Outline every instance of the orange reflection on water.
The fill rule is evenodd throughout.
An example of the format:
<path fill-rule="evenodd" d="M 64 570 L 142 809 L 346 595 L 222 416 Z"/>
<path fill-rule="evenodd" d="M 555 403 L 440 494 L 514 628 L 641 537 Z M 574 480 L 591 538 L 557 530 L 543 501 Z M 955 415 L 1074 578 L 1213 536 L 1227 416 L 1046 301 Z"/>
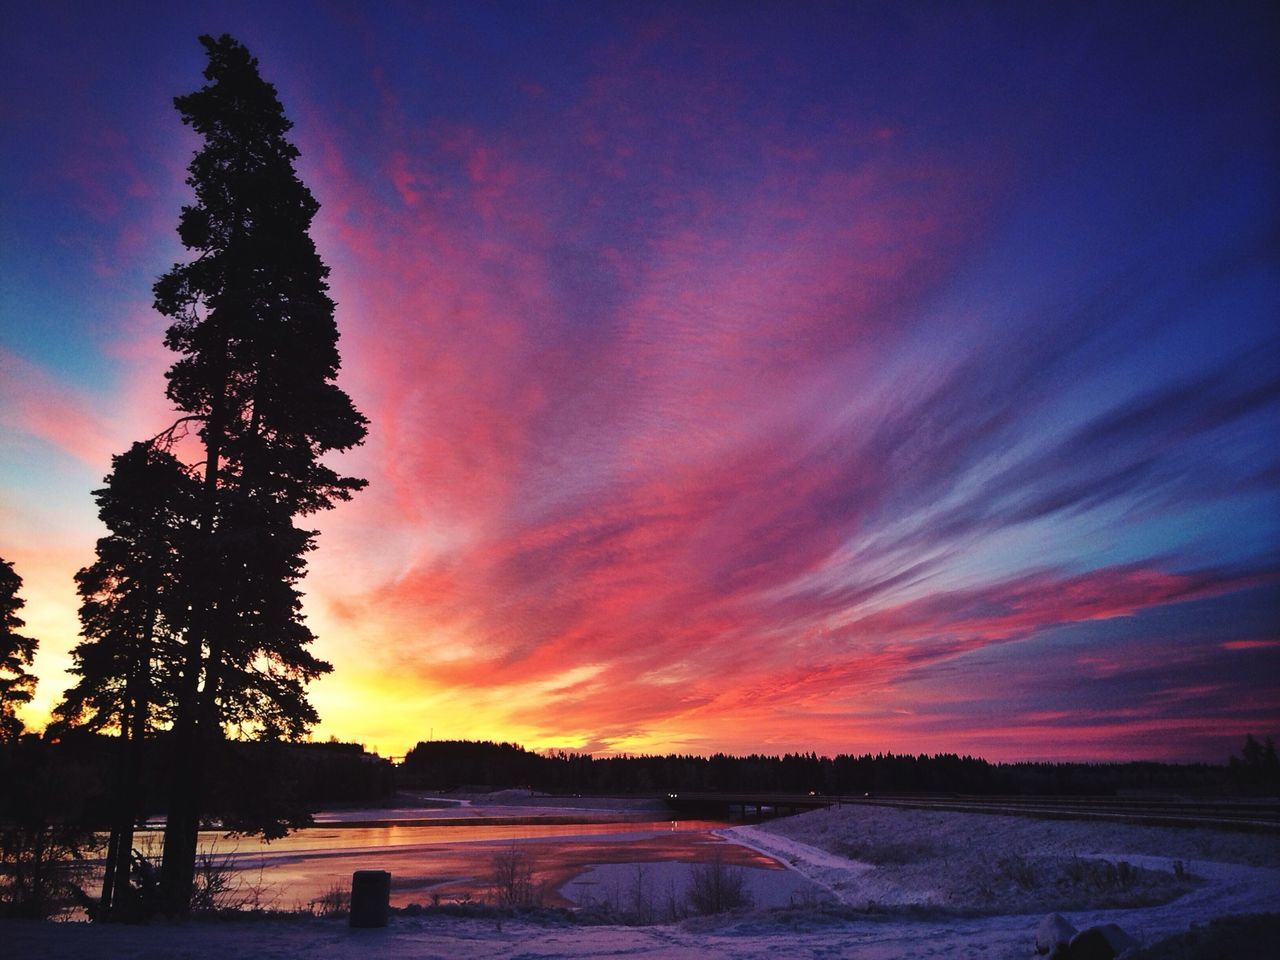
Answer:
<path fill-rule="evenodd" d="M 486 898 L 495 861 L 515 846 L 529 861 L 535 886 L 543 890 L 546 905 L 573 906 L 558 890 L 593 865 L 619 863 L 706 862 L 718 855 L 726 864 L 780 870 L 781 864 L 757 852 L 720 839 L 710 830 L 727 825 L 717 821 L 577 822 L 489 822 L 481 819 L 464 823 L 327 827 L 306 828 L 267 845 L 250 839 L 225 839 L 217 834 L 202 834 L 202 848 L 234 866 L 244 887 L 262 887 L 262 902 L 284 909 L 303 907 L 333 889 L 348 890 L 354 870 L 383 869 L 392 873 L 391 901 L 394 906 Z"/>

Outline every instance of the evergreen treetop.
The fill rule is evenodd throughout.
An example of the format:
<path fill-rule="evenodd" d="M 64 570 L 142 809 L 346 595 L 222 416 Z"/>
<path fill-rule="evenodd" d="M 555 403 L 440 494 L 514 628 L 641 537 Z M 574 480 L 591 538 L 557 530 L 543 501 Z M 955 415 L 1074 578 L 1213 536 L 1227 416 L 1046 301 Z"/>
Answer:
<path fill-rule="evenodd" d="M 18 632 L 26 623 L 16 614 L 26 603 L 19 595 L 23 580 L 15 571 L 11 562 L 0 559 L 0 742 L 11 741 L 21 734 L 23 725 L 16 715 L 16 708 L 31 701 L 37 679 L 24 669 L 31 665 L 39 642 Z"/>
<path fill-rule="evenodd" d="M 327 270 L 308 232 L 319 205 L 293 169 L 299 151 L 284 137 L 291 127 L 273 86 L 260 78 L 256 61 L 237 40 L 202 36 L 209 59 L 206 87 L 174 101 L 185 122 L 204 138 L 204 146 L 191 161 L 188 180 L 197 202 L 182 209 L 178 231 L 184 246 L 200 254 L 190 262 L 176 265 L 155 284 L 156 309 L 173 319 L 165 343 L 180 355 L 168 374 L 168 395 L 179 409 L 203 421 L 201 434 L 209 454 L 205 470 L 226 475 L 218 482 L 242 486 L 255 498 L 269 497 L 292 513 L 308 513 L 350 498 L 366 481 L 339 475 L 320 461 L 325 452 L 348 449 L 364 440 L 367 422 L 334 381 L 340 366 L 333 302 L 328 295 Z"/>

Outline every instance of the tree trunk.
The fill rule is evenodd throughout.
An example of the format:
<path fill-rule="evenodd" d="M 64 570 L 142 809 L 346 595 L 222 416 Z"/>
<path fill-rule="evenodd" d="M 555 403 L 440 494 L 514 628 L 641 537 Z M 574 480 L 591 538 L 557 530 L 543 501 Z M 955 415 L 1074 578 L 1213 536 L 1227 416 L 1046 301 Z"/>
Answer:
<path fill-rule="evenodd" d="M 129 883 L 131 872 L 134 830 L 140 810 L 140 785 L 144 771 L 144 753 L 151 703 L 150 654 L 156 611 L 154 604 L 151 610 L 137 669 L 132 722 L 126 747 L 125 780 L 121 793 L 123 805 L 117 829 L 112 833 L 119 836 L 114 869 L 114 888 L 111 895 L 110 909 L 113 918 L 131 920 L 140 919 L 137 908 L 142 905 L 134 903 Z"/>
<path fill-rule="evenodd" d="M 198 798 L 200 765 L 195 746 L 196 737 L 193 729 L 187 737 L 175 738 L 170 792 L 164 837 L 160 882 L 163 912 L 170 917 L 184 917 L 189 914 L 194 878 L 194 866 L 198 842 L 199 810 Z"/>
<path fill-rule="evenodd" d="M 216 675 L 214 655 L 216 629 L 211 622 L 219 613 L 216 584 L 223 572 L 216 568 L 218 553 L 213 548 L 218 499 L 219 473 L 226 418 L 226 384 L 225 377 L 227 342 L 223 339 L 216 373 L 221 387 L 213 402 L 204 433 L 206 456 L 203 484 L 203 506 L 200 521 L 201 537 L 205 546 L 201 560 L 208 566 L 193 581 L 201 595 L 193 606 L 196 613 L 187 635 L 187 662 L 181 682 L 173 732 L 170 785 L 160 882 L 163 912 L 172 917 L 189 916 L 194 880 L 204 768 L 208 757 L 207 743 L 211 733 L 203 722 L 200 680 L 204 674 L 206 691 L 213 685 L 212 695 L 216 696 Z M 206 663 L 204 649 L 206 639 L 210 641 L 210 655 Z"/>
<path fill-rule="evenodd" d="M 117 867 L 118 853 L 121 838 L 118 829 L 113 827 L 110 835 L 105 865 L 105 872 L 101 895 L 96 915 L 92 919 L 102 921 L 113 919 L 113 899 L 116 888 L 115 877 Z"/>
<path fill-rule="evenodd" d="M 204 760 L 204 733 L 198 719 L 198 679 L 203 663 L 201 640 L 197 637 L 190 640 L 191 648 L 171 745 L 170 780 L 160 880 L 161 910 L 170 917 L 184 917 L 189 914 L 197 849 Z"/>
<path fill-rule="evenodd" d="M 170 780 L 160 879 L 161 910 L 170 917 L 184 917 L 189 915 L 197 848 L 204 760 L 204 732 L 199 721 L 199 678 L 204 668 L 203 647 L 204 631 L 192 628 L 188 640 L 188 655 L 180 692 L 171 745 Z"/>

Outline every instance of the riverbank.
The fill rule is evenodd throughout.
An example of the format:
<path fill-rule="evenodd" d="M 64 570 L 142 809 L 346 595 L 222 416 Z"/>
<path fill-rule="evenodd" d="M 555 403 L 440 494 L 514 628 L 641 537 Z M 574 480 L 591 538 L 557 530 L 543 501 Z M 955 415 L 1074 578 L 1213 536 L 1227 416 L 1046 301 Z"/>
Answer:
<path fill-rule="evenodd" d="M 517 917 L 479 909 L 476 917 L 432 908 L 397 913 L 385 930 L 349 930 L 344 921 L 292 917 L 131 927 L 1 922 L 0 939 L 15 956 L 37 956 L 51 960 L 222 960 L 226 957 L 346 960 L 376 956 L 402 960 L 511 957 L 593 957 L 620 954 L 651 960 L 697 955 L 703 959 L 846 956 L 869 960 L 909 960 L 974 956 L 1026 960 L 1042 914 L 1058 909 L 1077 927 L 1115 922 L 1148 947 L 1225 916 L 1270 913 L 1280 908 L 1280 838 L 1203 829 L 1179 829 L 859 807 L 827 810 L 757 825 L 716 830 L 724 850 L 739 848 L 779 862 L 786 869 L 752 871 L 781 884 L 804 881 L 806 892 L 768 910 L 760 903 L 734 914 L 636 926 L 607 922 L 601 911 L 543 911 Z M 577 879 L 611 877 L 620 885 L 620 906 L 636 864 L 620 863 L 603 876 L 585 860 Z M 662 866 L 654 866 L 653 880 L 665 879 Z"/>

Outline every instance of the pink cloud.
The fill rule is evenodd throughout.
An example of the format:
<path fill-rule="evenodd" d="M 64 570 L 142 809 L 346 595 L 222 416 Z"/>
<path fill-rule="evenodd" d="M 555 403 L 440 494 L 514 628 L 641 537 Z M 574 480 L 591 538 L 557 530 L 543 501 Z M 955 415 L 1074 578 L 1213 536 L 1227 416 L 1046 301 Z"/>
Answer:
<path fill-rule="evenodd" d="M 113 431 L 111 421 L 98 398 L 79 388 L 59 381 L 40 367 L 8 351 L 0 350 L 0 402 L 6 427 L 48 443 L 63 452 L 91 465 L 109 465 L 108 438 Z"/>
<path fill-rule="evenodd" d="M 1231 651 L 1262 650 L 1280 647 L 1280 640 L 1270 639 L 1245 639 L 1224 642 L 1220 645 L 1223 650 Z"/>

